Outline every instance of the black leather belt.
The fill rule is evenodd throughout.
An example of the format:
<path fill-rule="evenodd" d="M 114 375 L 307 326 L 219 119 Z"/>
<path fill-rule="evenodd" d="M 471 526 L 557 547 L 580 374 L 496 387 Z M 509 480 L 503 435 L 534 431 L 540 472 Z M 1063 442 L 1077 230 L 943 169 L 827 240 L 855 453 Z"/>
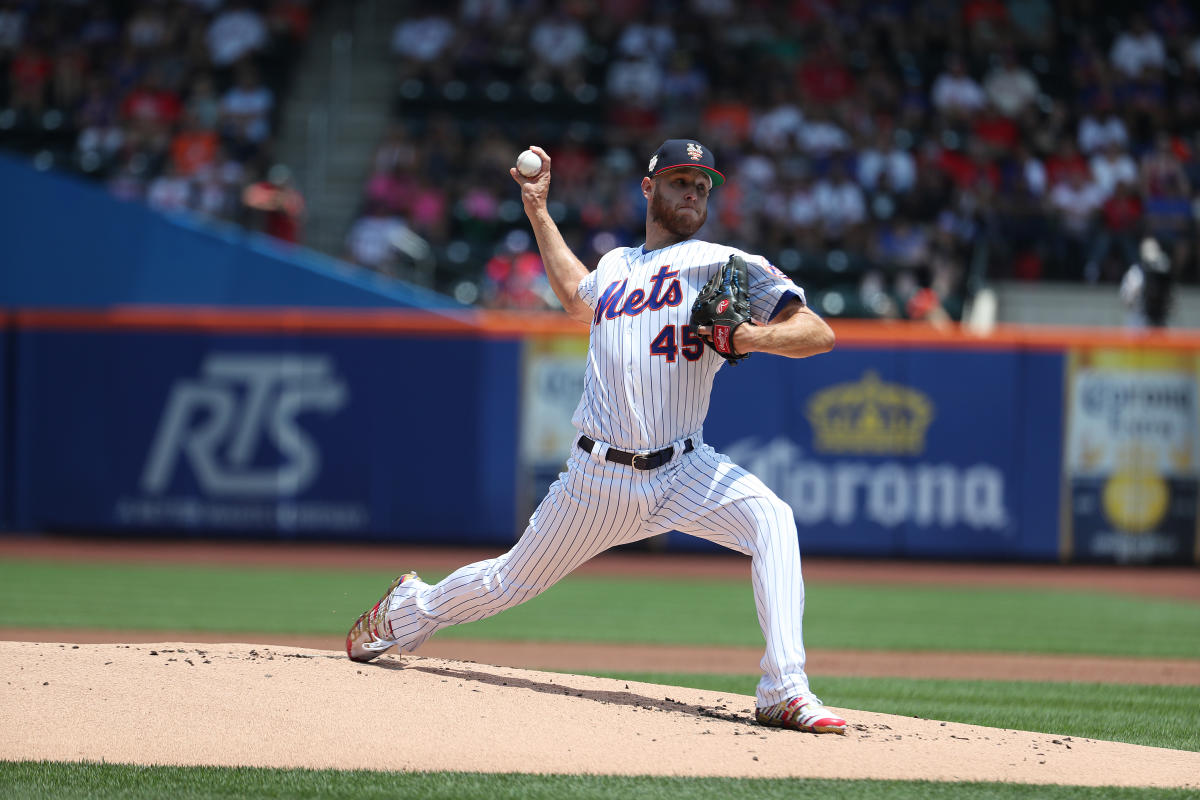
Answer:
<path fill-rule="evenodd" d="M 647 453 L 633 453 L 614 449 L 609 447 L 605 457 L 607 461 L 623 464 L 641 470 L 648 470 L 657 468 L 669 462 L 674 457 L 674 447 L 667 447 L 660 450 Z M 576 444 L 587 452 L 591 453 L 596 444 L 595 440 L 583 434 Z M 691 452 L 694 448 L 691 438 L 685 440 L 682 453 Z"/>

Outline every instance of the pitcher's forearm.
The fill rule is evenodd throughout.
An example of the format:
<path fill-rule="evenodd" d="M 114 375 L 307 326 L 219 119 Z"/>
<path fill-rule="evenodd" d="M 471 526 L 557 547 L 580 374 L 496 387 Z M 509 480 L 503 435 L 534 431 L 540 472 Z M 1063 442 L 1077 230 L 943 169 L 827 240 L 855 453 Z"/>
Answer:
<path fill-rule="evenodd" d="M 580 281 L 587 275 L 587 269 L 569 248 L 546 208 L 539 208 L 528 213 L 532 228 L 551 287 L 568 315 L 582 322 L 590 322 L 591 310 L 579 297 L 577 292 Z"/>
<path fill-rule="evenodd" d="M 835 346 L 835 334 L 826 322 L 809 309 L 795 301 L 782 311 L 772 323 L 764 326 L 750 325 L 739 326 L 734 334 L 734 347 L 739 352 L 764 352 L 794 358 L 808 357 L 830 351 Z"/>

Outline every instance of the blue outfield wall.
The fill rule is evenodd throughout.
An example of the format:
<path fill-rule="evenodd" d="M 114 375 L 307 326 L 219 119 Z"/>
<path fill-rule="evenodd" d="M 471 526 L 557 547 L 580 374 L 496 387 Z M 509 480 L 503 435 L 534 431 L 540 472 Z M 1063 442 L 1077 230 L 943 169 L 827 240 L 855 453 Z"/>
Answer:
<path fill-rule="evenodd" d="M 10 368 L 11 364 L 10 349 L 12 341 L 8 317 L 0 310 L 0 532 L 11 527 L 10 511 L 12 490 L 11 445 L 15 422 L 13 418 L 10 400 Z"/>
<path fill-rule="evenodd" d="M 282 336 L 168 332 L 21 330 L 16 336 L 15 525 L 24 530 L 176 531 L 306 537 L 507 544 L 513 540 L 519 344 L 513 340 L 371 336 Z"/>
<path fill-rule="evenodd" d="M 4 514 L 15 530 L 129 532 L 480 544 L 505 549 L 525 527 L 531 482 L 572 446 L 568 392 L 547 390 L 542 379 L 563 380 L 584 370 L 581 335 L 554 348 L 525 328 L 480 319 L 455 326 L 428 314 L 362 321 L 360 314 L 326 314 L 286 328 L 281 314 L 209 315 L 208 321 L 156 315 L 41 312 L 17 315 L 0 348 L 0 412 L 9 422 L 0 468 Z M 1044 561 L 1069 560 L 1194 563 L 1197 553 L 1196 464 L 1200 464 L 1200 347 L 1144 351 L 1088 345 L 1089 351 L 995 343 L 985 347 L 872 341 L 840 346 L 834 354 L 799 361 L 756 356 L 718 375 L 705 430 L 706 440 L 762 479 L 794 509 L 803 553 L 817 555 Z M 671 550 L 717 549 L 700 539 L 671 533 L 663 544 Z M 1138 472 L 1120 460 L 1136 444 Z M 1148 465 L 1146 453 L 1159 453 L 1162 465 Z"/>

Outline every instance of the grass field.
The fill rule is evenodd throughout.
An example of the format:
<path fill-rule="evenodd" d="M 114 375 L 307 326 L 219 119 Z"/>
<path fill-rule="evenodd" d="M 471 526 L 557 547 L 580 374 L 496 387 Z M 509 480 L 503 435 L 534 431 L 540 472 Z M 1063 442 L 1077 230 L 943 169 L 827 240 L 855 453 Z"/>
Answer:
<path fill-rule="evenodd" d="M 810 582 L 804 634 L 809 647 L 911 650 L 952 650 L 1200 658 L 1200 604 L 1099 593 L 997 588 L 833 585 Z M 19 626 L 339 634 L 385 589 L 392 573 L 186 566 L 64 564 L 15 560 L 0 564 L 0 625 Z M 714 645 L 762 645 L 748 581 L 572 576 L 534 600 L 494 618 L 445 630 L 438 637 Z"/>
<path fill-rule="evenodd" d="M 0 763 L 0 797 L 296 797 L 681 798 L 721 796 L 899 798 L 1196 798 L 1186 791 L 873 781 L 774 781 L 453 774 L 338 773 L 329 771 L 151 768 L 115 765 Z M 1200 658 L 1200 604 L 1089 592 L 889 586 L 845 586 L 809 583 L 806 642 L 813 647 L 921 650 L 952 650 Z M 60 629 L 73 627 L 152 630 L 339 634 L 385 587 L 391 573 L 160 565 L 70 564 L 13 560 L 0 564 L 0 625 Z M 848 678 L 822 677 L 814 688 L 835 706 L 1198 751 L 1200 747 L 1200 687 Z M 442 632 L 438 636 L 569 641 L 761 645 L 749 586 L 745 581 L 632 579 L 574 576 L 533 601 L 493 619 Z M 758 676 L 621 674 L 616 677 L 750 694 Z"/>
<path fill-rule="evenodd" d="M 986 783 L 954 783 L 883 781 L 705 779 L 457 773 L 404 773 L 228 768 L 143 767 L 126 765 L 19 763 L 0 763 L 0 795 L 9 798 L 39 798 L 43 800 L 195 800 L 249 796 L 267 798 L 323 798 L 353 800 L 416 798 L 423 800 L 462 800 L 470 797 L 491 800 L 628 800 L 708 800 L 712 798 L 753 798 L 763 800 L 963 800 L 1194 800 L 1196 793 L 1185 790 L 1143 789 Z"/>

